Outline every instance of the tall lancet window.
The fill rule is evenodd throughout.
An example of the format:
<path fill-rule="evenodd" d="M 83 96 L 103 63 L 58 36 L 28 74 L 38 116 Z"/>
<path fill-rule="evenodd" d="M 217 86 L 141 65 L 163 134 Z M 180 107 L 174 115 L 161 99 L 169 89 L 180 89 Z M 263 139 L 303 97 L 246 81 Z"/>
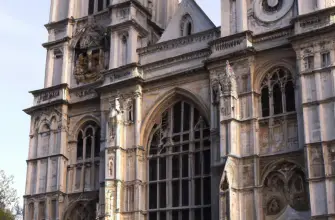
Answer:
<path fill-rule="evenodd" d="M 92 122 L 87 122 L 82 128 L 79 132 L 77 137 L 76 162 L 76 173 L 75 178 L 74 187 L 76 191 L 81 190 L 84 186 L 84 190 L 88 191 L 100 188 L 99 187 L 95 178 L 97 172 L 99 172 L 100 138 L 100 129 L 96 123 Z"/>
<path fill-rule="evenodd" d="M 180 24 L 180 35 L 182 36 L 186 36 L 191 35 L 194 31 L 193 22 L 191 16 L 189 14 L 185 14 L 182 18 Z"/>
<path fill-rule="evenodd" d="M 127 64 L 128 52 L 128 41 L 127 36 L 122 36 L 121 41 L 121 66 L 125 65 Z"/>
<path fill-rule="evenodd" d="M 294 84 L 292 76 L 288 70 L 280 68 L 276 68 L 268 73 L 262 83 L 261 92 L 261 97 L 262 117 L 266 117 L 295 111 L 295 93 Z"/>
<path fill-rule="evenodd" d="M 166 220 L 170 219 L 177 220 L 191 220 L 195 219 L 204 220 L 211 219 L 211 199 L 210 138 L 210 129 L 206 120 L 194 106 L 194 105 L 184 101 L 179 101 L 165 111 L 161 116 L 158 123 L 153 127 L 152 134 L 148 147 L 149 151 L 148 200 L 148 214 L 149 220 Z"/>

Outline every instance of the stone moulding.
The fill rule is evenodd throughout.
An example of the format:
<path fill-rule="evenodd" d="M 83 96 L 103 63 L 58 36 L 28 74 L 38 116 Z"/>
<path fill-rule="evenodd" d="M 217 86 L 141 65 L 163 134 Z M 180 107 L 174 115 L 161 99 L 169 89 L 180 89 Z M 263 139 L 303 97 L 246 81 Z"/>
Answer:
<path fill-rule="evenodd" d="M 296 23 L 296 34 L 299 34 L 311 31 L 312 30 L 320 29 L 325 27 L 330 26 L 335 23 L 335 7 L 331 7 L 323 10 L 321 10 L 304 15 L 299 16 L 291 21 Z"/>
<path fill-rule="evenodd" d="M 32 91 L 29 93 L 32 93 L 34 97 L 34 100 L 33 105 L 35 106 L 48 103 L 52 101 L 59 100 L 66 100 L 66 97 L 68 85 L 66 84 L 61 84 L 56 86 L 55 86 L 39 90 Z"/>
<path fill-rule="evenodd" d="M 109 81 L 109 83 L 115 83 L 129 79 L 134 78 L 143 78 L 143 72 L 136 63 L 131 63 L 133 64 L 126 65 L 125 67 L 113 69 L 105 73 L 105 78 L 105 83 Z M 108 80 L 106 80 L 106 79 L 110 79 Z"/>
<path fill-rule="evenodd" d="M 233 53 L 237 51 L 241 51 L 246 49 L 252 46 L 251 41 L 252 43 L 252 32 L 248 31 L 244 32 L 233 35 L 227 37 L 223 37 L 215 40 L 209 43 L 209 45 L 211 48 L 213 53 L 212 53 L 211 57 L 215 57 L 219 55 L 225 55 Z"/>
<path fill-rule="evenodd" d="M 186 61 L 200 58 L 209 56 L 211 53 L 211 51 L 207 49 L 203 49 L 201 50 L 185 54 L 171 58 L 170 58 L 152 63 L 151 63 L 144 65 L 143 64 L 143 68 L 144 72 L 151 72 L 157 69 L 163 68 L 168 66 L 173 65 L 177 63 Z"/>
<path fill-rule="evenodd" d="M 150 46 L 142 48 L 136 49 L 140 56 L 141 56 L 158 52 L 163 51 L 169 50 L 177 48 L 191 44 L 205 41 L 209 42 L 213 40 L 218 38 L 220 36 L 220 32 L 218 28 L 215 28 L 210 30 L 198 33 L 188 36 L 163 42 Z"/>
<path fill-rule="evenodd" d="M 258 35 L 253 36 L 253 38 L 252 42 L 255 43 L 260 43 L 266 41 L 268 41 L 276 39 L 285 37 L 289 37 L 292 36 L 293 32 L 293 26 L 289 26 L 289 27 L 284 28 L 280 30 L 273 31 L 266 33 Z"/>

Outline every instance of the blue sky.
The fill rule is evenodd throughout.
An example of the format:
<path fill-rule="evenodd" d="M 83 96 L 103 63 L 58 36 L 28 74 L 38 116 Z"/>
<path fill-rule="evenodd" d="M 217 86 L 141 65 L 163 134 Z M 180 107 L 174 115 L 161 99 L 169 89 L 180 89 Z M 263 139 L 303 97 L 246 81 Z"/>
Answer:
<path fill-rule="evenodd" d="M 40 45 L 47 40 L 47 32 L 44 26 L 48 21 L 49 17 L 50 0 L 36 0 L 32 1 L 22 0 L 0 0 L 0 46 L 1 50 L 0 55 L 0 96 L 1 100 L 0 111 L 2 126 L 0 126 L 0 145 L 1 149 L 0 158 L 0 169 L 3 169 L 9 175 L 13 175 L 15 180 L 14 186 L 18 191 L 18 195 L 22 198 L 24 191 L 26 172 L 26 161 L 28 153 L 29 131 L 30 117 L 21 110 L 32 105 L 32 95 L 27 91 L 43 88 L 46 50 Z M 217 26 L 220 25 L 220 0 L 197 0 L 198 3 Z"/>

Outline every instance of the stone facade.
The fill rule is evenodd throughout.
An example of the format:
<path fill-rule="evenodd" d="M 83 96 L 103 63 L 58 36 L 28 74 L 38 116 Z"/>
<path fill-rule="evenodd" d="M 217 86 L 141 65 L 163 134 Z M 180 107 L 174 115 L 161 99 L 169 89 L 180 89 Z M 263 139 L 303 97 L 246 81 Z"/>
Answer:
<path fill-rule="evenodd" d="M 238 220 L 335 219 L 335 132 L 335 46 L 334 42 L 335 0 L 221 0 L 222 8 L 221 28 L 216 27 L 193 0 L 184 0 L 180 3 L 176 0 L 91 0 L 71 1 L 53 0 L 51 4 L 50 22 L 45 25 L 49 33 L 48 41 L 42 45 L 47 49 L 45 84 L 43 89 L 32 91 L 34 98 L 33 106 L 23 111 L 31 116 L 30 138 L 24 211 L 25 220 L 81 220 L 85 219 L 128 220 L 191 220 L 225 219 Z"/>

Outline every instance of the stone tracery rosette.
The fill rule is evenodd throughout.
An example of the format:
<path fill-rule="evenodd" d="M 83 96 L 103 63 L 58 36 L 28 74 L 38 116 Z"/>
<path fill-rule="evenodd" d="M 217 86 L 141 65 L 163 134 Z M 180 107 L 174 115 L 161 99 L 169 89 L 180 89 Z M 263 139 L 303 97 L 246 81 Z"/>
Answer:
<path fill-rule="evenodd" d="M 282 18 L 290 11 L 293 6 L 294 2 L 294 0 L 255 0 L 254 5 L 254 13 L 257 18 L 258 19 L 263 22 L 267 23 L 272 22 L 274 22 Z"/>
<path fill-rule="evenodd" d="M 292 163 L 287 162 L 283 162 L 273 167 L 272 171 L 267 175 L 264 181 L 263 196 L 263 203 L 264 213 L 268 216 L 274 216 L 278 215 L 288 206 L 299 212 L 301 212 L 309 210 L 309 204 L 307 186 L 305 179 L 305 176 L 301 169 L 296 165 Z"/>

